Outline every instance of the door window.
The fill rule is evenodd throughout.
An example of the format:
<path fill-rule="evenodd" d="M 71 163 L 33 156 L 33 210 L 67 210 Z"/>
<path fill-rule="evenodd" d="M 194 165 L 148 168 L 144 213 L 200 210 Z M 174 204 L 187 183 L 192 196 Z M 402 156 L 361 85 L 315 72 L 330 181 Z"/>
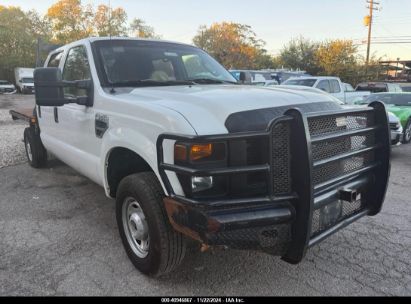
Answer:
<path fill-rule="evenodd" d="M 338 81 L 334 79 L 332 79 L 330 80 L 331 88 L 331 93 L 340 93 L 341 91 L 340 85 Z"/>
<path fill-rule="evenodd" d="M 63 77 L 63 80 L 70 81 L 83 80 L 87 80 L 91 79 L 90 67 L 85 46 L 78 46 L 71 49 L 68 54 L 65 64 L 62 77 Z M 69 87 L 64 87 L 64 93 L 65 97 L 70 98 L 78 97 L 87 95 L 86 89 L 81 89 Z"/>
<path fill-rule="evenodd" d="M 59 67 L 60 62 L 63 54 L 63 52 L 58 52 L 60 53 L 53 54 L 50 58 L 49 63 L 48 61 L 47 67 Z"/>
<path fill-rule="evenodd" d="M 330 84 L 328 80 L 322 80 L 318 83 L 317 88 L 322 90 L 328 93 L 332 92 L 331 91 Z"/>

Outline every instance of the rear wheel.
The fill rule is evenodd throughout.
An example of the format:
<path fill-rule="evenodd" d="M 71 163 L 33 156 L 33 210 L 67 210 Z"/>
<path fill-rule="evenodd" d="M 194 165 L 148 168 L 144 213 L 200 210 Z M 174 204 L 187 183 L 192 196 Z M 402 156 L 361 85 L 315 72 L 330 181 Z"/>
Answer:
<path fill-rule="evenodd" d="M 406 126 L 404 130 L 403 141 L 404 144 L 407 144 L 411 142 L 411 119 L 409 119 Z"/>
<path fill-rule="evenodd" d="M 42 143 L 39 134 L 36 133 L 33 127 L 25 128 L 24 135 L 24 141 L 27 159 L 30 165 L 35 168 L 41 168 L 46 166 L 47 162 L 47 152 Z"/>
<path fill-rule="evenodd" d="M 185 255 L 186 249 L 186 240 L 181 233 L 174 230 L 169 222 L 163 202 L 164 194 L 162 189 L 154 173 L 148 172 L 143 172 L 126 177 L 121 181 L 117 191 L 116 204 L 116 216 L 121 238 L 127 254 L 135 267 L 143 273 L 148 275 L 157 276 L 170 272 L 176 268 L 182 261 Z"/>

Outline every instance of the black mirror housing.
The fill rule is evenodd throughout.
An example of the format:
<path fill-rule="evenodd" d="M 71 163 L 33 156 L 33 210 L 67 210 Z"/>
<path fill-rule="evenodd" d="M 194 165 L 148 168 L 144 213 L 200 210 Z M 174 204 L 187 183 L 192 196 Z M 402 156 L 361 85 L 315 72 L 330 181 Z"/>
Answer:
<path fill-rule="evenodd" d="M 60 68 L 37 68 L 34 72 L 34 76 L 35 94 L 36 104 L 40 106 L 47 106 L 58 107 L 70 103 L 75 103 L 86 106 L 93 106 L 93 84 L 91 80 L 66 81 L 62 80 L 62 74 Z M 65 98 L 64 91 L 64 87 L 69 87 L 83 89 L 87 92 L 86 96 L 83 96 L 75 98 Z"/>
<path fill-rule="evenodd" d="M 34 72 L 35 98 L 37 105 L 42 106 L 62 106 L 66 103 L 64 99 L 64 95 L 62 83 L 62 74 L 60 68 L 36 68 Z"/>

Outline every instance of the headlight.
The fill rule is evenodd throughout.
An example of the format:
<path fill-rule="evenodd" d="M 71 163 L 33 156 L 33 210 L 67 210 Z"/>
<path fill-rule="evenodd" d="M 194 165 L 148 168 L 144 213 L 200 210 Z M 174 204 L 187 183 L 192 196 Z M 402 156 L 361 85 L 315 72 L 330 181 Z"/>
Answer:
<path fill-rule="evenodd" d="M 213 187 L 213 177 L 211 176 L 207 176 L 205 177 L 192 177 L 191 180 L 191 184 L 192 192 L 195 193 L 196 193 L 210 189 Z"/>
<path fill-rule="evenodd" d="M 191 143 L 177 142 L 174 147 L 174 160 L 175 164 L 195 169 L 200 169 L 205 170 L 215 168 L 222 168 L 227 167 L 227 150 L 225 142 L 209 143 Z M 228 176 L 190 176 L 183 174 L 177 174 L 178 178 L 186 196 L 198 198 L 223 195 L 227 192 Z"/>

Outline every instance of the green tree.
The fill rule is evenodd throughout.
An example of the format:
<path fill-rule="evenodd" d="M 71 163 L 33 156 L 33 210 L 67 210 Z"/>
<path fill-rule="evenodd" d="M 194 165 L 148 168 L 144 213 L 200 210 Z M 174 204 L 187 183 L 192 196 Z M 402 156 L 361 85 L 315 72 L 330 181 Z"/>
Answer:
<path fill-rule="evenodd" d="M 94 13 L 91 5 L 82 6 L 81 0 L 59 0 L 48 9 L 47 16 L 52 25 L 53 39 L 55 43 L 64 44 L 77 40 L 91 36 L 94 34 Z"/>
<path fill-rule="evenodd" d="M 300 38 L 291 40 L 288 44 L 284 46 L 280 53 L 280 61 L 283 66 L 287 68 L 295 69 L 304 70 L 311 74 L 316 75 L 321 71 L 321 67 L 318 64 L 316 54 L 319 48 L 319 44 L 311 41 L 302 37 L 298 37 Z"/>
<path fill-rule="evenodd" d="M 129 27 L 129 30 L 132 36 L 136 37 L 145 38 L 160 39 L 161 37 L 155 33 L 155 32 L 154 28 L 146 24 L 147 23 L 143 20 L 138 18 L 134 18 L 136 19 L 133 19 Z"/>
<path fill-rule="evenodd" d="M 321 69 L 320 75 L 338 76 L 344 81 L 351 82 L 359 76 L 360 69 L 360 65 L 357 47 L 353 45 L 352 40 L 334 40 L 321 43 L 316 53 L 317 62 Z"/>
<path fill-rule="evenodd" d="M 95 30 L 98 36 L 127 36 L 127 15 L 123 8 L 119 8 L 111 9 L 105 5 L 99 5 L 95 13 L 94 22 Z"/>
<path fill-rule="evenodd" d="M 19 66 L 24 67 L 34 67 L 36 53 L 37 39 L 40 38 L 46 41 L 48 40 L 49 25 L 46 20 L 33 11 L 30 11 L 26 13 L 17 7 L 11 7 L 0 6 L 0 78 L 14 81 L 14 68 Z"/>
<path fill-rule="evenodd" d="M 227 22 L 222 23 L 213 23 L 210 27 L 204 26 L 200 27 L 197 34 L 193 39 L 193 43 L 209 53 L 227 68 L 248 69 L 253 69 L 257 67 L 257 65 L 261 66 L 268 61 L 270 61 L 266 52 L 263 48 L 265 42 L 257 38 L 256 34 L 252 30 L 250 26 L 237 23 Z"/>

